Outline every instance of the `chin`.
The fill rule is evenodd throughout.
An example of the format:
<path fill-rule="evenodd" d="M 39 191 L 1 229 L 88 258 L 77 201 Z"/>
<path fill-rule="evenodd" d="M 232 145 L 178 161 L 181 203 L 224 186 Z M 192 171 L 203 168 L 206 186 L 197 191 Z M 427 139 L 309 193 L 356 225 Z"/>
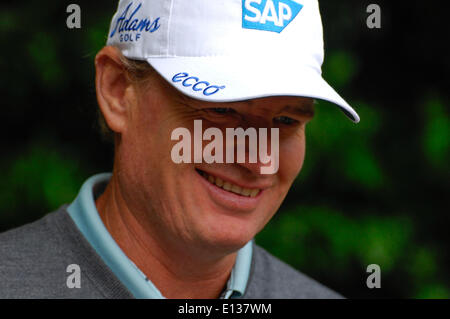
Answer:
<path fill-rule="evenodd" d="M 221 251 L 227 253 L 231 253 L 237 251 L 254 238 L 257 232 L 257 228 L 254 222 L 244 222 L 240 219 L 236 220 L 229 216 L 226 216 L 229 218 L 221 218 L 208 225 L 203 224 L 202 227 L 203 231 L 201 233 L 202 240 L 205 242 L 216 251 Z"/>

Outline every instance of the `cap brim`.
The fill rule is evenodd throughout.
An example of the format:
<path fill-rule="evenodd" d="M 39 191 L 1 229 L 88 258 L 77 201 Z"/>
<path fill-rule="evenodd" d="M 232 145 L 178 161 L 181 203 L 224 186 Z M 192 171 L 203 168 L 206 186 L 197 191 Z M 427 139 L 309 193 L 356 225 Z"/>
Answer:
<path fill-rule="evenodd" d="M 247 59 L 243 58 L 233 59 L 229 57 L 218 56 L 218 57 L 161 57 L 147 58 L 148 62 L 157 72 L 177 89 L 188 96 L 196 99 L 214 102 L 232 102 L 272 96 L 291 96 L 308 97 L 328 101 L 337 105 L 353 122 L 358 123 L 360 119 L 355 111 L 321 76 L 317 70 L 303 65 L 289 65 L 290 59 L 280 59 L 274 62 L 256 58 Z M 206 96 L 203 91 L 207 84 L 221 89 L 211 89 L 206 91 L 207 94 L 216 91 L 216 93 Z M 188 77 L 194 77 L 189 80 L 183 83 Z M 201 82 L 198 86 L 194 88 L 194 84 Z"/>

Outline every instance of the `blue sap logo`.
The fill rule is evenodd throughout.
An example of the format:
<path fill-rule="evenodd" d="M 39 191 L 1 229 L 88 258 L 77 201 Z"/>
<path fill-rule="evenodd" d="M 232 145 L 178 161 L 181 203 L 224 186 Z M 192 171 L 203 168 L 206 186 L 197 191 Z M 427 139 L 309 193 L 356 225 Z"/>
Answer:
<path fill-rule="evenodd" d="M 142 3 L 140 3 L 127 19 L 127 16 L 130 9 L 134 2 L 131 2 L 126 8 L 124 12 L 120 15 L 113 30 L 109 36 L 112 37 L 118 32 L 119 34 L 125 32 L 125 34 L 120 34 L 120 42 L 131 42 L 139 40 L 141 37 L 141 33 L 135 33 L 136 31 L 141 32 L 147 32 L 152 33 L 160 28 L 160 17 L 159 17 L 152 21 L 151 19 L 146 18 L 142 19 L 134 18 L 135 16 L 142 7 Z"/>
<path fill-rule="evenodd" d="M 303 7 L 304 6 L 292 0 L 242 0 L 243 11 L 242 20 L 242 27 L 248 29 L 253 29 L 276 32 L 278 33 L 282 32 L 289 23 L 296 17 Z"/>
<path fill-rule="evenodd" d="M 197 77 L 193 76 L 189 76 L 189 74 L 185 72 L 180 72 L 182 73 L 175 74 L 171 80 L 175 83 L 180 82 L 185 87 L 192 87 L 192 90 L 196 92 L 202 92 L 204 96 L 209 96 L 215 94 L 221 90 L 225 89 L 225 86 L 220 86 L 212 85 L 206 81 L 202 81 Z"/>

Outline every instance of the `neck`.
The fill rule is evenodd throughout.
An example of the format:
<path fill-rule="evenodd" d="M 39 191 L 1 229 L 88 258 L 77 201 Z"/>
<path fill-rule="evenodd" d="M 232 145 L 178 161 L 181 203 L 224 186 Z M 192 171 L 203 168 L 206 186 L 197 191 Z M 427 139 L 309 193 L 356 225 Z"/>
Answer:
<path fill-rule="evenodd" d="M 98 212 L 105 226 L 118 245 L 128 257 L 152 282 L 166 298 L 173 299 L 201 299 L 218 298 L 224 288 L 229 277 L 236 258 L 236 253 L 224 255 L 214 255 L 207 251 L 169 239 L 165 239 L 163 235 L 158 235 L 158 230 L 153 228 L 147 220 L 143 220 L 146 215 L 140 215 L 134 212 L 127 204 L 113 175 L 105 191 L 96 202 Z"/>

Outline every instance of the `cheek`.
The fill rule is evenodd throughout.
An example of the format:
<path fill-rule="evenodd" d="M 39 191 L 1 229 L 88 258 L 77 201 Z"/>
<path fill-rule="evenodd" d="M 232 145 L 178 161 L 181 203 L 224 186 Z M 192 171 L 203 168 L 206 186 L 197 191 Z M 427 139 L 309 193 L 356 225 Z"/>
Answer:
<path fill-rule="evenodd" d="M 171 154 L 173 147 L 181 140 L 172 140 L 171 137 L 174 130 L 181 127 L 193 132 L 193 127 L 194 119 L 189 112 L 183 112 L 173 105 L 169 103 L 169 98 L 164 102 L 162 98 L 146 94 L 142 99 L 132 116 L 132 126 L 128 133 L 127 140 L 123 143 L 127 148 L 124 153 L 128 154 L 129 162 L 133 167 L 133 171 L 136 179 L 141 181 L 146 186 L 151 180 L 153 185 L 160 185 L 159 189 L 152 192 L 163 192 L 167 196 L 174 192 L 178 186 L 176 180 L 182 180 L 190 175 L 189 165 L 185 164 L 176 164 L 172 159 Z"/>
<path fill-rule="evenodd" d="M 280 180 L 281 184 L 287 185 L 289 187 L 295 179 L 299 173 L 303 165 L 305 154 L 305 140 L 303 132 L 283 140 L 280 139 L 280 165 L 279 172 Z"/>
<path fill-rule="evenodd" d="M 130 138 L 128 138 L 128 142 L 133 145 L 133 153 L 146 162 L 148 166 L 160 165 L 167 162 L 170 158 L 171 138 L 171 133 L 175 127 L 176 123 L 167 116 L 168 108 L 157 99 L 145 95 L 140 102 L 132 116 L 130 131 Z"/>

